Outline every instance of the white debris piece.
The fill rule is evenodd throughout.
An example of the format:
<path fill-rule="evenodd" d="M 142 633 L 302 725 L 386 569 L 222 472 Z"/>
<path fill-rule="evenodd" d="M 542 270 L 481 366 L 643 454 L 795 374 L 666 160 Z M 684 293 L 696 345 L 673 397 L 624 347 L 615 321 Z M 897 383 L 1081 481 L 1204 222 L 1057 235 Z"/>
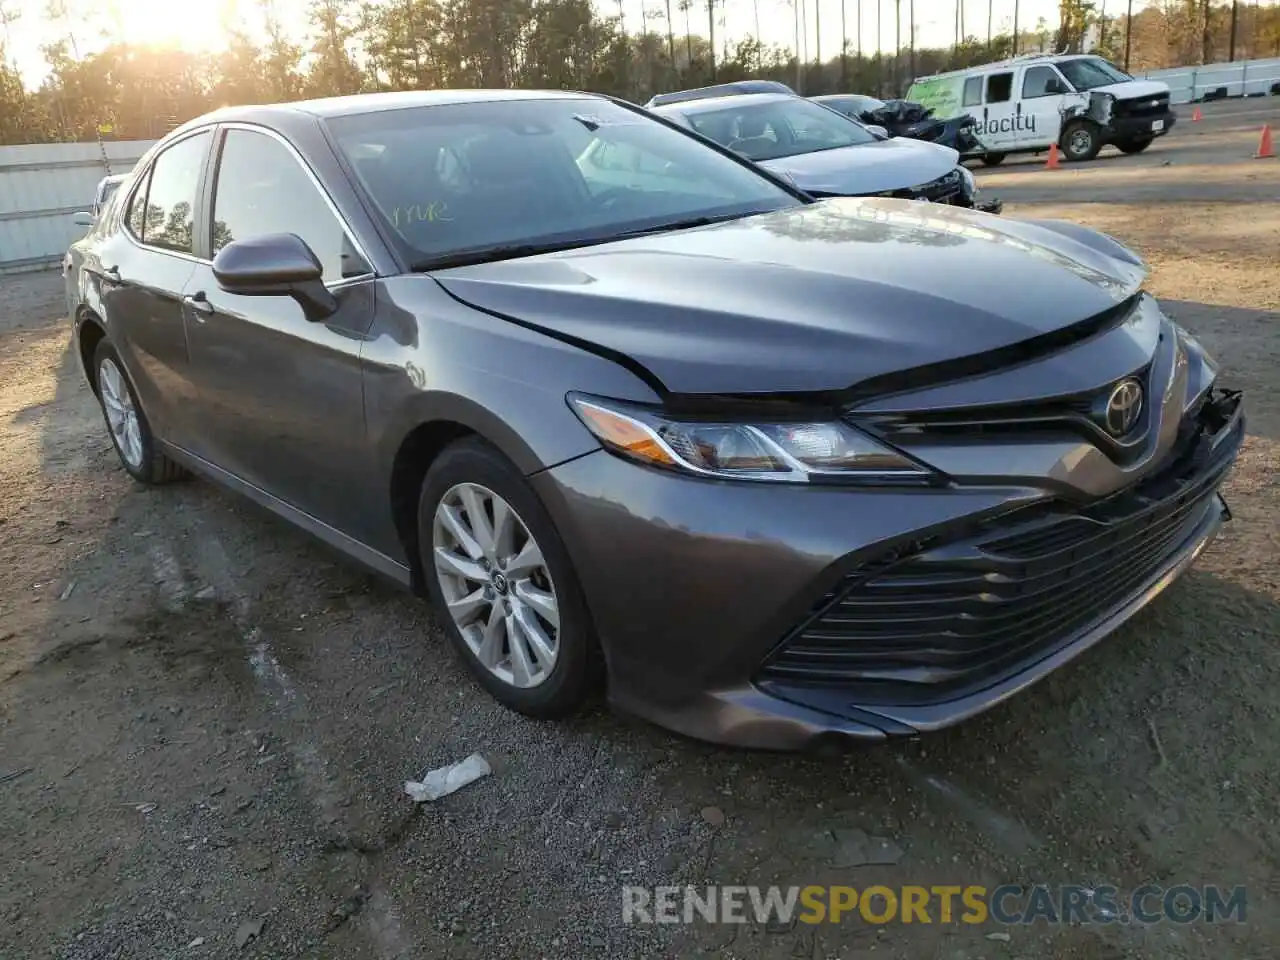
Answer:
<path fill-rule="evenodd" d="M 452 793 L 492 772 L 490 766 L 478 752 L 455 764 L 428 771 L 420 782 L 406 781 L 404 785 L 405 792 L 417 803 L 433 801 Z"/>

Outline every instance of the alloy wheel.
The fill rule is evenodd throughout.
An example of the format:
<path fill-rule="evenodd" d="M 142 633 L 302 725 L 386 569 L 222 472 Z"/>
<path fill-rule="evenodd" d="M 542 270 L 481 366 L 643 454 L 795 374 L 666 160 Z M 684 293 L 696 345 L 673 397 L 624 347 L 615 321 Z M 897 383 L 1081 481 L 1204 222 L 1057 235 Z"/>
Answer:
<path fill-rule="evenodd" d="M 112 358 L 103 358 L 99 368 L 99 380 L 100 394 L 109 428 L 115 440 L 118 451 L 129 467 L 140 469 L 143 459 L 143 449 L 141 429 L 136 408 L 123 374 Z"/>
<path fill-rule="evenodd" d="M 1088 130 L 1081 128 L 1072 132 L 1070 139 L 1070 146 L 1072 154 L 1077 156 L 1087 154 L 1092 145 L 1092 135 Z"/>
<path fill-rule="evenodd" d="M 525 522 L 508 502 L 488 488 L 476 483 L 459 483 L 448 490 L 436 506 L 432 530 L 435 571 L 449 614 L 476 660 L 502 682 L 518 688 L 537 687 L 552 674 L 559 651 L 559 605 L 555 587 L 541 550 Z"/>

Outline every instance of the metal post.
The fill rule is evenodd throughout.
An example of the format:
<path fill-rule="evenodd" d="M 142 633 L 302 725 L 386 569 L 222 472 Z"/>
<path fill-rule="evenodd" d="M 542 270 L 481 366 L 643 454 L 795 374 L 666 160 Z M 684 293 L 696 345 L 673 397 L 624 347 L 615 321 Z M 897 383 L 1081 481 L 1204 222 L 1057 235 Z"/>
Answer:
<path fill-rule="evenodd" d="M 707 6 L 708 10 L 709 26 L 709 42 L 710 76 L 711 82 L 714 83 L 716 78 L 715 35 L 715 29 L 714 8 L 715 0 L 708 0 Z"/>
<path fill-rule="evenodd" d="M 915 31 L 914 8 L 914 0 L 909 0 L 909 69 L 910 75 L 907 79 L 908 83 L 914 80 L 915 68 Z M 901 93 L 906 93 L 904 89 Z"/>
<path fill-rule="evenodd" d="M 841 57 L 841 88 L 842 92 L 847 92 L 848 88 L 847 25 L 847 0 L 841 0 L 841 28 L 842 34 Z"/>
<path fill-rule="evenodd" d="M 900 55 L 901 49 L 901 0 L 895 0 L 895 53 L 892 70 L 891 81 L 891 88 L 895 98 L 897 95 L 897 87 Z"/>
<path fill-rule="evenodd" d="M 1018 23 L 1019 9 L 1018 0 L 1014 1 L 1013 30 L 1012 56 L 1016 57 L 1018 53 L 1018 44 L 1019 40 L 1018 31 Z"/>
<path fill-rule="evenodd" d="M 821 39 L 820 12 L 821 0 L 815 0 L 815 58 L 818 64 L 820 81 L 819 82 L 820 87 L 822 86 L 825 72 L 823 66 L 821 54 Z"/>
<path fill-rule="evenodd" d="M 1133 16 L 1132 12 L 1133 0 L 1128 0 L 1128 6 L 1126 20 L 1126 30 L 1124 60 L 1124 69 L 1127 74 L 1130 70 L 1130 57 Z"/>
<path fill-rule="evenodd" d="M 992 30 L 993 18 L 993 4 L 994 0 L 988 0 L 988 38 L 987 43 L 989 56 L 993 51 L 993 34 Z"/>
<path fill-rule="evenodd" d="M 804 89 L 804 65 L 800 63 L 800 0 L 791 0 L 791 9 L 795 10 L 796 18 L 796 94 Z"/>
<path fill-rule="evenodd" d="M 1232 0 L 1231 15 L 1231 22 L 1229 48 L 1229 61 L 1234 62 L 1236 58 L 1236 45 L 1238 10 L 1238 0 Z"/>

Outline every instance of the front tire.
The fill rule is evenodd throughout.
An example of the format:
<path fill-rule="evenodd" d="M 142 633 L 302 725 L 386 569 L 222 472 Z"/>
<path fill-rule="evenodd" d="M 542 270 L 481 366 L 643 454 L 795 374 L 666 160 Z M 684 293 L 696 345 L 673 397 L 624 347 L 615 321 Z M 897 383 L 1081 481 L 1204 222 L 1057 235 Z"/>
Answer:
<path fill-rule="evenodd" d="M 985 166 L 994 167 L 999 165 L 1006 159 L 1006 154 L 998 152 L 982 154 L 981 160 Z"/>
<path fill-rule="evenodd" d="M 1152 144 L 1153 138 L 1125 141 L 1116 143 L 1116 147 L 1122 152 L 1126 154 L 1133 155 L 1139 154 Z"/>
<path fill-rule="evenodd" d="M 563 543 L 542 503 L 517 469 L 489 444 L 475 438 L 456 442 L 439 455 L 424 478 L 418 509 L 419 554 L 424 581 L 453 642 L 473 676 L 493 697 L 511 709 L 538 719 L 556 719 L 577 712 L 592 696 L 601 672 L 599 654 L 582 590 Z"/>
<path fill-rule="evenodd" d="M 1073 162 L 1085 162 L 1093 160 L 1100 150 L 1102 145 L 1100 132 L 1096 125 L 1088 121 L 1076 120 L 1067 125 L 1061 136 L 1060 147 L 1066 159 Z"/>
<path fill-rule="evenodd" d="M 137 481 L 145 485 L 159 485 L 185 477 L 185 470 L 159 450 L 147 419 L 117 352 L 111 343 L 105 338 L 98 343 L 93 360 L 95 381 L 98 397 L 111 440 L 123 467 Z"/>

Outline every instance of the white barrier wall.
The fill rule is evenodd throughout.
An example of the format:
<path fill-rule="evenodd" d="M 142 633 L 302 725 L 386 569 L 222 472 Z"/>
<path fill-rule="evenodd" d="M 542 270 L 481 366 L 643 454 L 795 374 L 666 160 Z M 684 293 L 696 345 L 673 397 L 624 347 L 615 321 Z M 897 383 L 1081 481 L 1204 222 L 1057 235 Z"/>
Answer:
<path fill-rule="evenodd" d="M 1228 97 L 1269 94 L 1275 84 L 1280 83 L 1280 58 L 1272 58 L 1157 70 L 1134 75 L 1144 78 L 1164 81 L 1170 86 L 1172 104 L 1188 103 L 1224 87 Z"/>
<path fill-rule="evenodd" d="M 89 209 L 102 176 L 129 172 L 154 141 L 126 141 L 122 142 L 0 146 L 0 273 L 39 268 L 58 263 L 69 245 L 85 233 L 73 223 L 73 213 Z"/>

